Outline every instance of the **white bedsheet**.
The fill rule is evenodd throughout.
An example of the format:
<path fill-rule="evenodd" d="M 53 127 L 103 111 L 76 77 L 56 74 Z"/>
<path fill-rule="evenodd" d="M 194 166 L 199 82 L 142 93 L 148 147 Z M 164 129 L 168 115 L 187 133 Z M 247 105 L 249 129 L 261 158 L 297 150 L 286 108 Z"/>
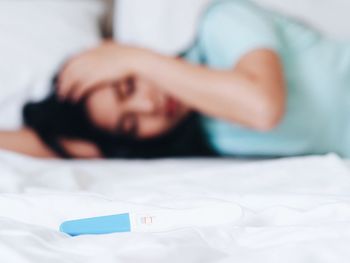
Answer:
<path fill-rule="evenodd" d="M 11 263 L 16 262 L 126 262 L 192 262 L 300 262 L 347 262 L 350 255 L 350 175 L 342 161 L 335 156 L 298 158 L 294 159 L 251 163 L 240 163 L 230 160 L 170 160 L 146 162 L 108 161 L 82 162 L 40 161 L 4 152 L 0 152 L 0 248 L 1 262 Z M 162 233 L 143 234 L 129 233 L 98 236 L 86 236 L 71 238 L 56 231 L 63 220 L 156 208 L 193 208 L 230 202 L 238 204 L 244 209 L 244 215 L 238 223 L 208 227 L 195 227 Z"/>

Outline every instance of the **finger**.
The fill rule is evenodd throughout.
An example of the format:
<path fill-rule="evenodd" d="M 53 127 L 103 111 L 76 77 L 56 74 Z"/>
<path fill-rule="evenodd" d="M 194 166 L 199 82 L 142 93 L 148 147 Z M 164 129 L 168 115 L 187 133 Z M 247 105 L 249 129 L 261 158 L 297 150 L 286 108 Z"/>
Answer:
<path fill-rule="evenodd" d="M 85 96 L 94 89 L 94 87 L 93 83 L 95 83 L 95 82 L 92 75 L 86 74 L 84 78 L 81 78 L 81 80 L 76 86 L 73 93 L 71 93 L 70 99 L 75 102 L 77 102 L 83 99 L 84 95 Z"/>
<path fill-rule="evenodd" d="M 69 92 L 70 92 L 70 88 L 72 87 L 72 83 L 76 82 L 74 81 L 74 77 L 75 78 L 72 72 L 71 73 L 68 67 L 64 72 L 62 72 L 59 78 L 57 92 L 58 96 L 62 99 L 66 98 Z"/>
<path fill-rule="evenodd" d="M 81 79 L 82 71 L 84 68 L 84 64 L 80 63 L 83 62 L 81 58 L 76 58 L 67 63 L 64 68 L 61 72 L 58 79 L 58 88 L 57 92 L 59 96 L 63 99 L 68 97 L 70 90 L 73 86 L 77 85 L 77 82 Z"/>
<path fill-rule="evenodd" d="M 57 88 L 57 93 L 62 94 L 60 93 L 64 93 L 63 90 L 67 85 L 66 85 L 70 76 L 71 66 L 72 66 L 75 59 L 69 59 L 71 60 L 67 61 L 61 69 L 58 75 Z"/>
<path fill-rule="evenodd" d="M 76 103 L 82 100 L 83 97 L 85 93 L 84 89 L 84 85 L 83 87 L 80 83 L 80 85 L 76 86 L 76 88 L 74 89 L 70 95 L 69 99 L 74 103 Z"/>
<path fill-rule="evenodd" d="M 68 96 L 64 98 L 67 100 L 68 100 L 73 103 L 77 102 L 78 100 L 76 99 L 76 95 L 80 88 L 81 88 L 81 84 L 79 83 L 77 83 L 73 86 L 72 87 L 67 95 Z"/>
<path fill-rule="evenodd" d="M 85 78 L 85 80 L 75 89 L 74 94 L 72 98 L 74 102 L 77 102 L 81 100 L 95 89 L 98 85 L 94 84 L 97 82 L 92 78 Z"/>
<path fill-rule="evenodd" d="M 63 76 L 61 83 L 60 81 L 60 86 L 58 92 L 59 97 L 64 100 L 70 98 L 70 94 L 72 94 L 73 90 L 80 86 L 79 83 L 82 78 L 82 72 L 79 71 L 79 68 L 70 68 L 65 72 L 66 76 Z"/>

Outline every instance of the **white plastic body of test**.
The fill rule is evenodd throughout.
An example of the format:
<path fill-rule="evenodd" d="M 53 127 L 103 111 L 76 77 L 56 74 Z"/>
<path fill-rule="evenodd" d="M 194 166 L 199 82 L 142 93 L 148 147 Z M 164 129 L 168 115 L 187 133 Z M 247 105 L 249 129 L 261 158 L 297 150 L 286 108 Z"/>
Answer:
<path fill-rule="evenodd" d="M 131 232 L 162 232 L 191 227 L 202 227 L 229 224 L 237 224 L 243 215 L 243 210 L 239 205 L 231 204 L 227 204 L 223 205 L 213 205 L 199 208 L 178 210 L 168 209 L 156 210 L 149 212 L 133 213 L 129 213 L 130 219 Z"/>

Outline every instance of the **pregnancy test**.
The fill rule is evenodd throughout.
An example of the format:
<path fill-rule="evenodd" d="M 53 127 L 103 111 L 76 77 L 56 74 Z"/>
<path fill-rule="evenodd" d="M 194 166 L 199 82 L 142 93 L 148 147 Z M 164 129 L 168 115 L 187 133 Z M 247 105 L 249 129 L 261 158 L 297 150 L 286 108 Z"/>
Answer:
<path fill-rule="evenodd" d="M 156 210 L 149 212 L 135 212 L 106 216 L 82 219 L 64 222 L 60 227 L 60 231 L 71 236 L 104 234 L 128 232 L 164 232 L 189 227 L 200 227 L 220 225 L 229 223 L 233 224 L 238 222 L 241 218 L 243 214 L 243 210 L 240 206 L 232 204 L 227 205 L 218 205 L 192 209 L 174 210 L 168 209 Z"/>

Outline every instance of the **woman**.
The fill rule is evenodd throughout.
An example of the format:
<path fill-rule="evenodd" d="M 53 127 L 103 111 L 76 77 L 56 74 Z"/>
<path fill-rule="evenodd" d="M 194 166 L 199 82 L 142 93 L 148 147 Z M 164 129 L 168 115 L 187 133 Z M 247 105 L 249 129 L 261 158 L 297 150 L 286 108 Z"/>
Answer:
<path fill-rule="evenodd" d="M 58 78 L 56 98 L 66 105 L 84 105 L 85 113 L 80 115 L 88 116 L 87 121 L 104 134 L 121 135 L 130 138 L 130 148 L 139 144 L 145 156 L 152 147 L 152 142 L 146 146 L 141 144 L 168 135 L 194 113 L 199 117 L 194 117 L 196 130 L 189 138 L 200 138 L 192 145 L 190 139 L 184 141 L 194 149 L 177 151 L 175 155 L 208 155 L 215 154 L 229 156 L 287 156 L 335 152 L 344 156 L 350 156 L 350 141 L 348 104 L 350 88 L 350 45 L 328 40 L 316 32 L 290 19 L 263 9 L 247 1 L 239 0 L 215 0 L 203 16 L 196 43 L 179 58 L 170 58 L 142 49 L 122 46 L 112 42 L 105 42 L 99 47 L 77 56 L 67 63 Z M 38 156 L 51 156 L 63 151 L 69 152 L 71 156 L 84 157 L 110 157 L 101 153 L 101 149 L 91 136 L 84 136 L 82 141 L 76 135 L 62 133 L 56 147 L 47 147 L 50 143 L 43 144 L 40 139 L 29 140 L 32 146 L 7 145 L 3 147 Z M 24 130 L 22 135 L 2 135 L 20 137 L 25 141 L 36 136 L 32 131 Z M 170 136 L 160 144 L 182 136 L 178 134 L 174 137 Z M 39 127 L 29 124 L 40 134 Z M 153 157 L 163 155 L 159 150 Z M 192 121 L 184 125 L 190 128 Z M 113 156 L 123 156 L 119 153 Z"/>

